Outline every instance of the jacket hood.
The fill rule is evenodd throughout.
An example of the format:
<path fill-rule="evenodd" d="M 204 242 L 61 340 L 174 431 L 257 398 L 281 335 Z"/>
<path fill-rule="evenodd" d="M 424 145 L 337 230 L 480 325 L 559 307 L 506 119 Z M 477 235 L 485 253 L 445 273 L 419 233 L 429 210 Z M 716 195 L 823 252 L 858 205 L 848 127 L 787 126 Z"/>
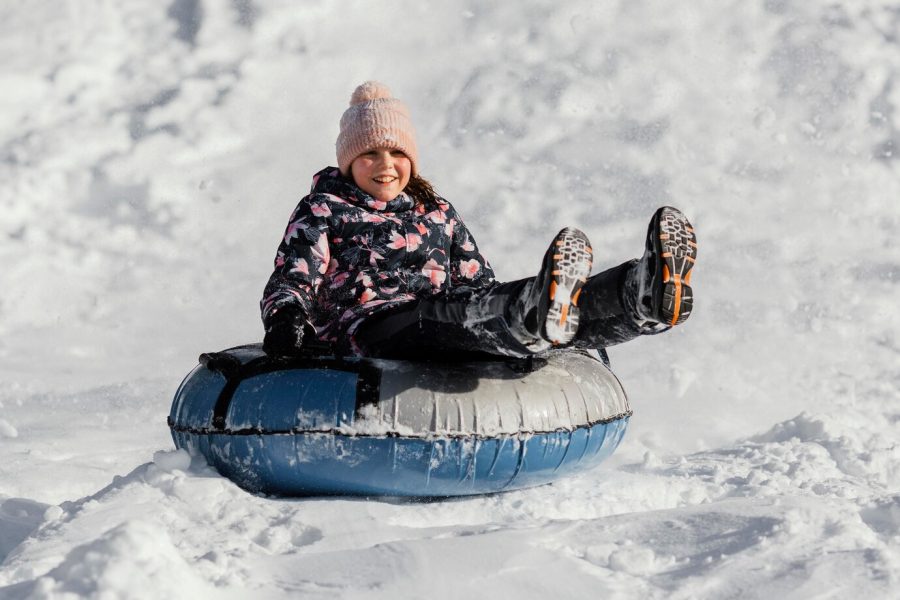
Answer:
<path fill-rule="evenodd" d="M 338 168 L 329 166 L 314 175 L 311 187 L 310 194 L 322 193 L 335 195 L 353 204 L 366 207 L 374 211 L 397 213 L 412 210 L 415 206 L 414 200 L 405 193 L 401 193 L 395 198 L 387 202 L 378 200 L 358 187 L 353 181 L 343 176 Z"/>

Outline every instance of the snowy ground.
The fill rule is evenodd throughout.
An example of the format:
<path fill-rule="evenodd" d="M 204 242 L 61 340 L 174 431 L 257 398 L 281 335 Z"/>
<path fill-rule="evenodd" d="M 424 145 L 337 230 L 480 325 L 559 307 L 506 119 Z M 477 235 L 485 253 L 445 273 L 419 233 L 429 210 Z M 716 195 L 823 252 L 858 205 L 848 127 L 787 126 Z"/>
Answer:
<path fill-rule="evenodd" d="M 900 247 L 900 12 L 893 2 L 684 1 L 452 3 L 401 1 L 176 0 L 168 6 L 149 0 L 33 1 L 0 5 L 0 409 L 0 598 L 23 598 L 374 597 L 896 598 L 900 591 Z M 685 328 L 610 351 L 637 414 L 615 458 L 594 472 L 536 489 L 489 497 L 425 504 L 370 500 L 275 500 L 251 496 L 174 449 L 164 422 L 171 396 L 199 353 L 260 339 L 257 302 L 286 220 L 316 170 L 332 162 L 338 119 L 354 86 L 369 77 L 385 81 L 411 106 L 418 129 L 422 172 L 457 206 L 502 279 L 532 274 L 550 237 L 564 224 L 577 224 L 591 235 L 601 268 L 638 255 L 652 208 L 668 202 L 690 214 L 700 235 L 696 311 Z"/>

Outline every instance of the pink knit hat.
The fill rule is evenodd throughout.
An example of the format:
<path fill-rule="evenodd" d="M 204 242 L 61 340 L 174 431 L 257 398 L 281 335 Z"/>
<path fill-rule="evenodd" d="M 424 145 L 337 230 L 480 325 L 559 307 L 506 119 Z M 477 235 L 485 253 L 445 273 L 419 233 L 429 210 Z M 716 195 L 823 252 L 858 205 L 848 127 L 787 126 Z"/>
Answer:
<path fill-rule="evenodd" d="M 374 81 L 367 81 L 356 88 L 351 97 L 350 106 L 344 113 L 340 121 L 340 131 L 336 144 L 338 164 L 341 174 L 348 175 L 351 163 L 355 158 L 373 148 L 385 147 L 401 150 L 411 161 L 411 175 L 417 175 L 417 151 L 414 131 L 408 108 L 399 100 L 393 97 L 389 88 L 384 84 Z"/>

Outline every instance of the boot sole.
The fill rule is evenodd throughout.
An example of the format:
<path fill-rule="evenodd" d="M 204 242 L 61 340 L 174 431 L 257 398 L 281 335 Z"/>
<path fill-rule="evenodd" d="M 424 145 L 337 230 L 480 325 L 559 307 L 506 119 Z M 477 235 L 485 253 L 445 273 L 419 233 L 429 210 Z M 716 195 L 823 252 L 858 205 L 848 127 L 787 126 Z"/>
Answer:
<path fill-rule="evenodd" d="M 546 289 L 548 306 L 542 329 L 542 338 L 555 345 L 566 344 L 575 336 L 578 328 L 579 316 L 578 299 L 582 288 L 591 272 L 592 264 L 592 248 L 586 235 L 576 228 L 565 228 L 556 236 L 554 243 L 549 284 Z"/>
<path fill-rule="evenodd" d="M 693 227 L 687 218 L 677 209 L 670 207 L 663 207 L 658 213 L 654 243 L 659 257 L 657 279 L 661 284 L 657 289 L 657 313 L 661 318 L 661 322 L 674 326 L 683 323 L 691 314 L 693 302 L 693 292 L 690 284 L 691 272 L 697 256 L 697 242 Z"/>

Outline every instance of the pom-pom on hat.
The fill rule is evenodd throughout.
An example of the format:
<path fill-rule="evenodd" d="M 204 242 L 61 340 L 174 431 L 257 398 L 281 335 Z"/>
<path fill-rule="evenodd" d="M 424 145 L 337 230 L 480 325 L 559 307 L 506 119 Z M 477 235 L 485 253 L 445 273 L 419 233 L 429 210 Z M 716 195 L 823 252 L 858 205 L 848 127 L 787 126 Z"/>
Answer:
<path fill-rule="evenodd" d="M 374 148 L 385 147 L 401 150 L 411 161 L 411 175 L 417 175 L 417 151 L 414 131 L 408 108 L 399 100 L 393 97 L 389 88 L 380 82 L 367 81 L 356 88 L 351 97 L 350 106 L 344 113 L 340 122 L 340 131 L 336 144 L 338 164 L 341 173 L 345 175 L 349 174 L 350 165 L 356 157 Z"/>

